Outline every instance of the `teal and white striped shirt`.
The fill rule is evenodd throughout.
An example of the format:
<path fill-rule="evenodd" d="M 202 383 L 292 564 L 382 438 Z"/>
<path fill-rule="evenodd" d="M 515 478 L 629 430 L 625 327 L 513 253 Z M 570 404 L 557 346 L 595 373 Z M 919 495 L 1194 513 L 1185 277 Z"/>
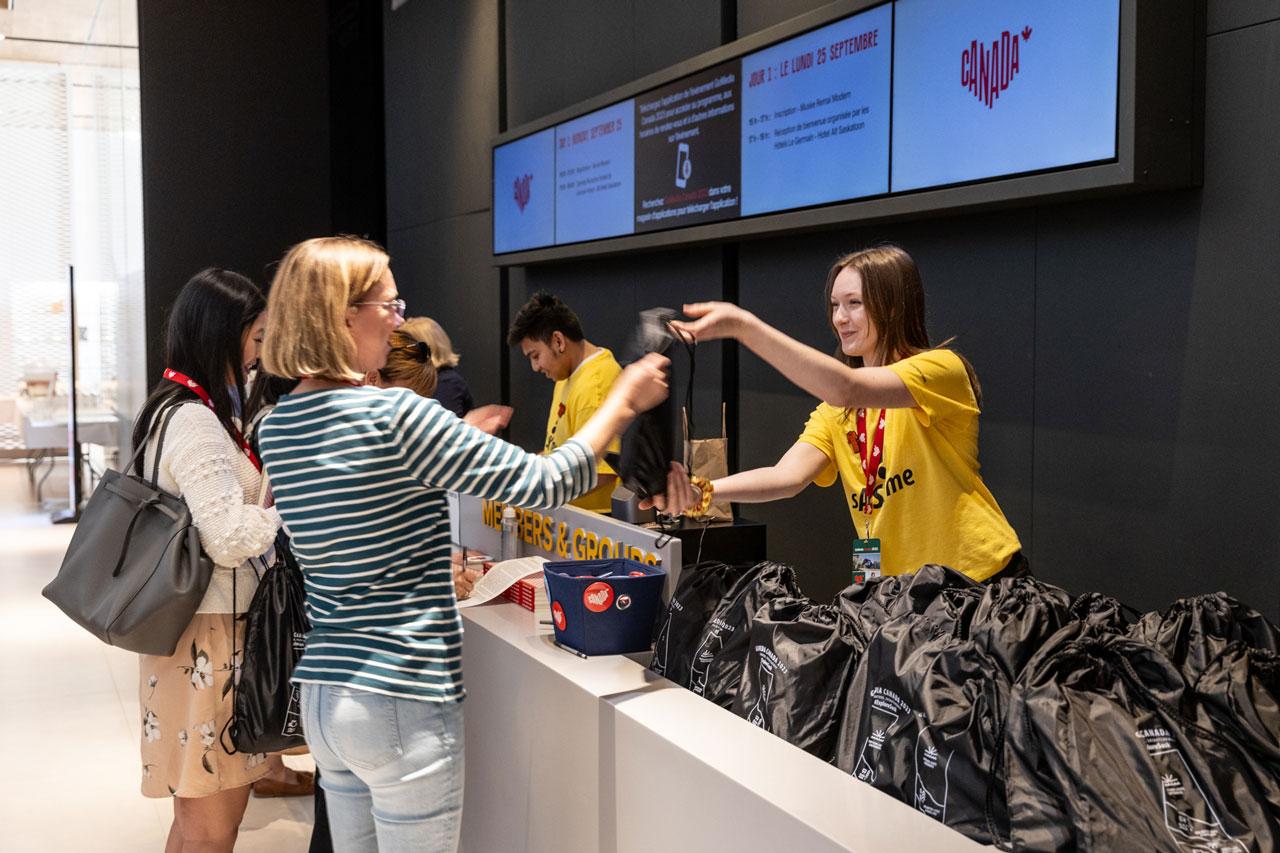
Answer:
<path fill-rule="evenodd" d="M 353 387 L 284 396 L 259 427 L 260 453 L 270 478 L 275 499 L 303 573 L 312 628 L 293 679 L 298 682 L 335 684 L 403 698 L 431 701 L 458 701 L 464 694 L 461 666 L 461 627 L 452 582 L 446 489 L 531 508 L 557 507 L 589 491 L 596 483 L 596 461 L 589 445 L 573 439 L 549 456 L 537 456 L 469 426 L 439 404 L 407 390 Z"/>

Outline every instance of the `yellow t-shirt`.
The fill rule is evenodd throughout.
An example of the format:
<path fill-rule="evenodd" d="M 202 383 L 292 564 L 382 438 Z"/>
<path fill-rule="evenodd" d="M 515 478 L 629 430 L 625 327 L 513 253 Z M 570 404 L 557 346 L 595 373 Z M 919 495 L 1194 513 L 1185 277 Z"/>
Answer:
<path fill-rule="evenodd" d="M 1021 544 L 978 472 L 978 406 L 963 363 L 955 353 L 941 348 L 925 352 L 886 366 L 901 378 L 917 404 L 912 408 L 886 409 L 883 460 L 870 519 L 870 536 L 881 540 L 883 573 L 890 575 L 913 572 L 926 563 L 937 563 L 959 570 L 975 580 L 984 580 L 1002 569 Z M 856 414 L 822 403 L 812 413 L 800 440 L 820 450 L 830 462 L 815 481 L 821 486 L 831 486 L 839 474 L 858 536 L 865 536 L 867 517 L 860 507 L 865 483 L 857 446 Z M 881 410 L 869 409 L 866 416 L 867 441 L 871 443 Z"/>
<path fill-rule="evenodd" d="M 544 452 L 550 453 L 575 434 L 590 418 L 602 404 L 621 369 L 610 350 L 603 348 L 579 364 L 569 378 L 556 383 L 548 421 Z M 573 506 L 597 512 L 610 513 L 612 485 L 606 483 L 571 502 Z M 601 457 L 596 464 L 599 475 L 612 475 L 616 473 Z M 608 451 L 617 452 L 621 444 L 616 438 L 609 447 Z"/>

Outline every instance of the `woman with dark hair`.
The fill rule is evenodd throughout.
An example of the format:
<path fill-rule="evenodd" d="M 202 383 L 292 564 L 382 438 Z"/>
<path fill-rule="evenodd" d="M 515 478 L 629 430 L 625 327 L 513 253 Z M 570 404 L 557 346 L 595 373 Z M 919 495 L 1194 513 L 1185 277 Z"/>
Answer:
<path fill-rule="evenodd" d="M 264 755 L 225 752 L 220 735 L 232 712 L 231 685 L 239 665 L 240 651 L 233 644 L 232 610 L 245 611 L 256 588 L 256 573 L 236 570 L 271 547 L 281 522 L 277 511 L 257 505 L 261 484 L 260 465 L 240 432 L 246 375 L 257 359 L 265 325 L 265 301 L 259 289 L 245 277 L 227 270 L 207 269 L 196 274 L 180 291 L 166 325 L 165 372 L 145 403 L 133 429 L 134 446 L 147 446 L 139 472 L 150 478 L 153 467 L 158 468 L 158 486 L 182 497 L 190 509 L 203 549 L 216 566 L 208 588 L 173 657 L 141 655 L 140 688 L 144 796 L 173 798 L 174 818 L 165 851 L 232 851 L 252 783 L 269 770 Z M 167 420 L 162 446 L 157 437 Z"/>
<path fill-rule="evenodd" d="M 741 342 L 801 388 L 823 401 L 812 413 L 802 435 L 777 463 L 710 482 L 695 480 L 687 500 L 704 509 L 712 495 L 734 502 L 764 502 L 795 496 L 812 482 L 826 487 L 841 479 L 855 529 L 854 552 L 878 556 L 884 574 L 912 572 L 928 562 L 950 566 L 979 581 L 1028 571 L 1017 537 L 979 474 L 977 435 L 982 393 L 971 364 L 945 344 L 932 346 L 926 330 L 923 286 L 915 261 L 898 246 L 884 245 L 842 256 L 829 269 L 824 293 L 827 322 L 840 343 L 834 359 L 791 338 L 734 304 L 714 302 L 684 306 L 692 320 L 674 324 L 699 342 L 730 337 Z"/>

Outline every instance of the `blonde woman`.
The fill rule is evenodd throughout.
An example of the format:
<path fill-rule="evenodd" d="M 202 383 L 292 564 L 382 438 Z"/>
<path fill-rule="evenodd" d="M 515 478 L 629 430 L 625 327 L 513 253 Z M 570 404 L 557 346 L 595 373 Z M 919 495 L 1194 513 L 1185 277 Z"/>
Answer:
<path fill-rule="evenodd" d="M 437 384 L 435 390 L 430 396 L 437 400 L 447 409 L 462 417 L 476 407 L 468 385 L 458 369 L 460 358 L 445 330 L 434 320 L 428 317 L 421 317 L 406 322 L 406 326 L 416 324 L 408 333 L 425 342 L 430 348 L 432 362 L 437 374 Z"/>
<path fill-rule="evenodd" d="M 325 791 L 335 849 L 346 851 L 453 851 L 458 845 L 463 785 L 461 630 L 451 579 L 446 488 L 529 507 L 559 506 L 595 486 L 595 457 L 640 413 L 666 398 L 665 359 L 651 356 L 629 367 L 595 417 L 560 450 L 545 456 L 534 455 L 467 425 L 436 402 L 399 388 L 385 389 L 360 385 L 365 373 L 384 367 L 405 310 L 384 250 L 356 237 L 310 239 L 290 249 L 279 266 L 271 289 L 265 370 L 301 381 L 264 420 L 259 432 L 262 455 L 305 579 L 313 630 L 293 678 L 301 684 L 304 729 Z M 679 492 L 681 471 L 674 469 L 671 490 Z"/>

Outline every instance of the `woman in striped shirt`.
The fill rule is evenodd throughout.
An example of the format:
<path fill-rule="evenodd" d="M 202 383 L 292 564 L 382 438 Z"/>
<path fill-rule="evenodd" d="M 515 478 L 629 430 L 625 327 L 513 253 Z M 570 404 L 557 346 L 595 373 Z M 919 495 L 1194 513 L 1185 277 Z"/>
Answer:
<path fill-rule="evenodd" d="M 312 630 L 294 676 L 302 691 L 303 725 L 325 789 L 335 850 L 442 851 L 458 847 L 462 795 L 461 627 L 452 582 L 446 489 L 533 508 L 561 506 L 595 486 L 596 457 L 637 415 L 666 398 L 665 359 L 650 356 L 626 369 L 597 415 L 561 449 L 547 456 L 533 455 L 467 425 L 437 403 L 405 389 L 359 386 L 364 373 L 382 368 L 404 311 L 385 251 L 366 240 L 335 236 L 304 241 L 285 254 L 271 286 L 263 364 L 268 373 L 302 380 L 263 421 L 258 438 L 277 504 L 304 572 Z M 684 474 L 676 467 L 673 484 Z"/>

